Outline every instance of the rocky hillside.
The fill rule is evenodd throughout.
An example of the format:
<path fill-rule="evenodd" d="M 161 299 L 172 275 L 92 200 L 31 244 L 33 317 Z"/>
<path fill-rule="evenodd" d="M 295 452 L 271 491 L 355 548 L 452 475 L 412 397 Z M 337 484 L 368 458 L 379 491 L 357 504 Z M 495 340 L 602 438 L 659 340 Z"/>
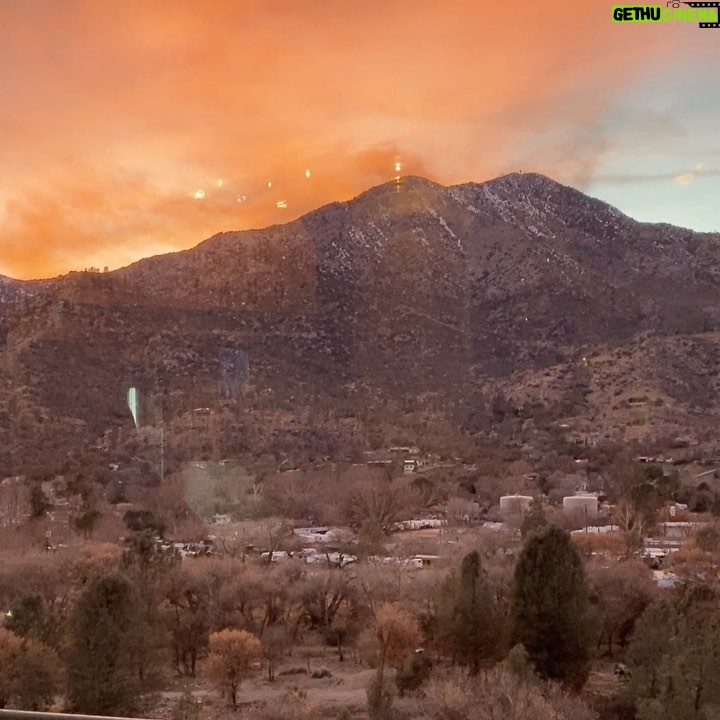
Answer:
<path fill-rule="evenodd" d="M 636 222 L 610 206 L 537 174 L 512 174 L 484 183 L 444 187 L 414 176 L 372 189 L 349 202 L 329 205 L 286 225 L 214 236 L 192 250 L 151 258 L 111 273 L 74 273 L 40 285 L 0 279 L 0 463 L 16 470 L 39 445 L 48 457 L 63 456 L 70 447 L 96 443 L 108 431 L 127 440 L 135 433 L 125 400 L 128 387 L 139 388 L 144 427 L 157 426 L 161 396 L 165 418 L 189 451 L 222 456 L 250 450 L 289 454 L 296 445 L 328 455 L 394 441 L 452 443 L 490 432 L 501 416 L 497 403 L 523 409 L 536 426 L 566 418 L 589 431 L 624 437 L 629 425 L 641 426 L 640 434 L 684 432 L 706 425 L 720 392 L 720 236 Z"/>

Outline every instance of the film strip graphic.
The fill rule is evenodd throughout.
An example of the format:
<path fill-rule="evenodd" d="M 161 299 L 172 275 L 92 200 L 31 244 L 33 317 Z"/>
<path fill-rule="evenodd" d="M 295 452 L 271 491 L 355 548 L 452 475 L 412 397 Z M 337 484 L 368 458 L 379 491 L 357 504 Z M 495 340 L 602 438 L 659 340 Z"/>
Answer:
<path fill-rule="evenodd" d="M 699 22 L 699 28 L 720 28 L 720 1 L 716 1 L 714 2 L 683 2 L 683 4 L 693 8 L 715 8 L 717 15 L 717 22 Z"/>

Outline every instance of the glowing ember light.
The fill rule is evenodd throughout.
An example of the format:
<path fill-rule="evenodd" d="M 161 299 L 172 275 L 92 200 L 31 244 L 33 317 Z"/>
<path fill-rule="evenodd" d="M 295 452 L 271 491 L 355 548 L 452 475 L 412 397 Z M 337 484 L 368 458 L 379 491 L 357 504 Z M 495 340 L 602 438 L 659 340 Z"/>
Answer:
<path fill-rule="evenodd" d="M 204 199 L 206 196 L 205 190 L 199 189 L 194 193 L 194 198 L 198 200 Z"/>
<path fill-rule="evenodd" d="M 272 187 L 272 183 L 270 180 L 267 185 L 268 188 L 271 188 Z"/>
<path fill-rule="evenodd" d="M 398 173 L 401 171 L 401 164 L 400 162 L 396 162 L 394 168 L 395 166 L 395 172 Z"/>
<path fill-rule="evenodd" d="M 309 169 L 306 169 L 305 174 L 306 178 L 310 178 L 311 174 Z"/>
<path fill-rule="evenodd" d="M 279 208 L 283 208 L 281 209 L 287 208 L 287 203 L 283 200 L 276 202 L 276 207 Z"/>
<path fill-rule="evenodd" d="M 217 184 L 220 189 L 223 185 L 223 181 L 222 179 L 218 179 Z"/>
<path fill-rule="evenodd" d="M 242 203 L 246 201 L 246 199 L 247 199 L 245 195 L 241 195 L 237 197 L 237 201 L 238 203 Z"/>

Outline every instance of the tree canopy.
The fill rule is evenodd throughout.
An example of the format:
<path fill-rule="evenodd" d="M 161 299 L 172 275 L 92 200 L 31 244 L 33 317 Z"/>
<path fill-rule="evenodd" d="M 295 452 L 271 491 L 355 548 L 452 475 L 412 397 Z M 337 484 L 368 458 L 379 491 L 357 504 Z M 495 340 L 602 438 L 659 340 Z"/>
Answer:
<path fill-rule="evenodd" d="M 587 677 L 589 662 L 588 644 L 589 640 L 587 611 L 588 595 L 583 562 L 568 533 L 555 526 L 550 525 L 529 536 L 523 548 L 514 572 L 512 611 L 513 641 L 524 646 L 540 677 L 562 681 L 572 687 L 581 687 Z"/>

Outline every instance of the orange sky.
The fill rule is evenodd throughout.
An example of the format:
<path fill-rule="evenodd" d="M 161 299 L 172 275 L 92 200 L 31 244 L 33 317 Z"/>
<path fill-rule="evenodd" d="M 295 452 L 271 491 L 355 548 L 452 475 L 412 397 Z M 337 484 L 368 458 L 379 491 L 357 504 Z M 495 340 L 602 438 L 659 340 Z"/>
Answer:
<path fill-rule="evenodd" d="M 145 256 L 192 246 L 218 231 L 256 227 L 287 221 L 323 203 L 345 199 L 394 176 L 393 163 L 399 157 L 405 174 L 417 174 L 445 183 L 485 180 L 511 170 L 539 171 L 586 189 L 623 143 L 603 126 L 634 82 L 655 82 L 678 63 L 717 59 L 720 31 L 701 31 L 696 27 L 621 26 L 610 22 L 610 2 L 561 0 L 502 2 L 415 0 L 195 0 L 22 0 L 0 0 L 0 273 L 21 278 L 50 276 L 92 265 L 118 267 Z M 651 130 L 661 138 L 669 131 L 662 122 Z M 653 117 L 640 107 L 640 128 Z M 201 201 L 193 197 L 199 188 L 207 194 Z"/>

